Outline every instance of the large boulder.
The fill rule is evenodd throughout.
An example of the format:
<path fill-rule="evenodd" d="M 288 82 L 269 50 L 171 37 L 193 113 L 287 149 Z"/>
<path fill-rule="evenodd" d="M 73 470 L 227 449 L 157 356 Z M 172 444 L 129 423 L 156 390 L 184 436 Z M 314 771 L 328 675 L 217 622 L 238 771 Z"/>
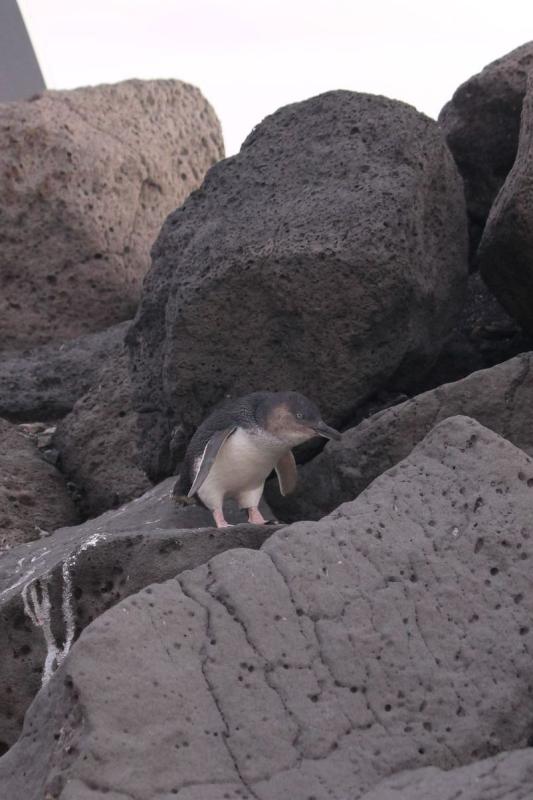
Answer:
<path fill-rule="evenodd" d="M 281 519 L 288 521 L 303 519 L 318 519 L 347 501 L 354 499 L 377 477 L 407 456 L 436 423 L 454 415 L 463 414 L 474 418 L 533 456 L 533 352 L 519 356 L 495 367 L 477 372 L 460 381 L 444 385 L 377 413 L 344 432 L 341 441 L 329 443 L 319 456 L 299 469 L 299 480 L 295 493 L 284 499 L 273 482 L 268 483 L 266 493 L 270 505 Z"/>
<path fill-rule="evenodd" d="M 33 442 L 7 421 L 0 418 L 0 553 L 19 544 L 37 539 L 58 527 L 78 522 L 77 512 L 63 476 L 55 467 L 44 460 Z"/>
<path fill-rule="evenodd" d="M 71 411 L 76 401 L 88 392 L 98 379 L 103 369 L 124 352 L 124 339 L 129 323 L 123 322 L 103 331 L 87 335 L 59 344 L 53 344 L 5 354 L 0 360 L 0 415 L 17 422 L 49 421 L 62 417 Z"/>
<path fill-rule="evenodd" d="M 214 166 L 197 192 L 167 220 L 154 247 L 152 267 L 146 279 L 139 311 L 129 334 L 135 407 L 140 413 L 143 464 L 152 479 L 170 473 L 182 457 L 188 437 L 206 412 L 222 399 L 262 388 L 299 390 L 316 400 L 331 423 L 339 423 L 351 414 L 360 401 L 393 380 L 405 387 L 433 362 L 461 304 L 466 282 L 466 220 L 462 184 L 438 125 L 406 104 L 376 96 L 337 90 L 281 109 L 254 128 L 238 155 Z"/>
<path fill-rule="evenodd" d="M 131 317 L 135 310 L 143 277 L 149 265 L 149 250 L 164 217 L 200 183 L 207 168 L 224 154 L 219 121 L 198 89 L 178 81 L 133 81 L 61 92 L 46 92 L 31 102 L 0 104 L 0 337 L 1 349 L 16 348 L 73 338 Z"/>
<path fill-rule="evenodd" d="M 487 66 L 459 87 L 439 115 L 439 122 L 445 132 L 448 144 L 464 180 L 470 231 L 471 253 L 474 257 L 491 206 L 514 162 L 517 151 L 522 104 L 526 89 L 527 76 L 533 67 L 533 42 L 529 42 Z"/>
<path fill-rule="evenodd" d="M 126 599 L 87 628 L 27 714 L 21 739 L 0 762 L 0 785 L 6 797 L 43 798 L 140 798 L 300 800 L 358 799 L 381 780 L 402 770 L 431 766 L 449 770 L 506 750 L 524 747 L 531 732 L 531 649 L 533 645 L 531 567 L 533 532 L 533 461 L 517 448 L 471 420 L 459 417 L 440 424 L 401 464 L 378 479 L 363 496 L 318 523 L 302 522 L 276 533 L 258 552 L 238 548 L 212 558 L 209 563 Z"/>
<path fill-rule="evenodd" d="M 529 334 L 533 336 L 533 66 L 532 75 L 523 105 L 518 152 L 513 166 L 490 212 L 478 251 L 478 261 L 482 276 L 491 290 L 507 310 L 523 327 Z"/>
<path fill-rule="evenodd" d="M 77 488 L 81 511 L 84 516 L 95 516 L 123 504 L 145 492 L 151 485 L 139 462 L 137 446 L 138 435 L 136 414 L 131 407 L 131 388 L 126 355 L 124 350 L 106 366 L 89 392 L 77 401 L 73 409 L 58 425 L 53 440 L 53 445 L 58 451 L 60 468 Z"/>
<path fill-rule="evenodd" d="M 2 753 L 19 735 L 25 712 L 42 682 L 46 682 L 74 639 L 97 616 L 123 598 L 154 582 L 162 581 L 205 562 L 214 555 L 232 547 L 259 547 L 276 527 L 240 524 L 231 529 L 215 530 L 210 512 L 197 506 L 177 507 L 170 495 L 174 480 L 169 479 L 131 503 L 83 524 L 58 530 L 48 538 L 12 549 L 0 558 L 0 749 Z M 233 523 L 243 523 L 245 515 L 233 508 L 228 517 Z M 49 602 L 48 614 L 35 614 L 35 598 L 42 613 Z"/>

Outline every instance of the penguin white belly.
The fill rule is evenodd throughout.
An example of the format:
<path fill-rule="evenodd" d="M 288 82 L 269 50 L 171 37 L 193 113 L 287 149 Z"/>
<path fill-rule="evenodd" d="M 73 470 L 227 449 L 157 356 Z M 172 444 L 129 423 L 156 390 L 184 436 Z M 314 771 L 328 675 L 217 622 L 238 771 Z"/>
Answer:
<path fill-rule="evenodd" d="M 261 496 L 264 482 L 280 458 L 287 450 L 287 446 L 257 434 L 253 434 L 241 428 L 240 427 L 228 438 L 220 449 L 208 475 L 200 487 L 198 494 L 203 503 L 210 509 L 221 509 L 225 495 L 240 498 L 252 498 L 257 494 L 257 503 Z M 249 505 L 257 505 L 253 501 Z"/>

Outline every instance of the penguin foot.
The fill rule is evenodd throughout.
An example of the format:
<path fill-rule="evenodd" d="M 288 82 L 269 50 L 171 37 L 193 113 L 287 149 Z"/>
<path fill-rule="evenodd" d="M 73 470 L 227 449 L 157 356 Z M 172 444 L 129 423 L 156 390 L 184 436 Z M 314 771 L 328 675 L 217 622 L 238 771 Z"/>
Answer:
<path fill-rule="evenodd" d="M 217 528 L 221 528 L 232 527 L 232 525 L 226 521 L 222 510 L 214 510 L 212 512 L 216 526 Z"/>
<path fill-rule="evenodd" d="M 251 507 L 247 509 L 248 513 L 248 522 L 252 524 L 257 524 L 262 525 L 267 524 L 267 520 L 263 516 L 257 507 Z"/>

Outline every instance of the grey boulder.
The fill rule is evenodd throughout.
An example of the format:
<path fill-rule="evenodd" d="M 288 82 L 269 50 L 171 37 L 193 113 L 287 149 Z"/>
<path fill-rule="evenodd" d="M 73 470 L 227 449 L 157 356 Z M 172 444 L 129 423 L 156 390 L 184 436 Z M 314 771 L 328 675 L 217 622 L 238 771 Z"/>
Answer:
<path fill-rule="evenodd" d="M 0 554 L 25 542 L 37 539 L 60 526 L 77 523 L 78 515 L 64 478 L 54 466 L 44 460 L 33 442 L 8 421 L 0 419 Z"/>
<path fill-rule="evenodd" d="M 533 796 L 533 750 L 529 748 L 501 754 L 471 764 L 446 771 L 433 767 L 428 767 L 405 772 L 387 779 L 365 795 L 361 800 L 459 800 L 525 800 Z"/>
<path fill-rule="evenodd" d="M 466 219 L 462 183 L 438 125 L 408 105 L 376 96 L 337 90 L 278 110 L 254 129 L 237 155 L 212 167 L 201 188 L 168 218 L 154 247 L 138 313 L 127 338 L 130 347 L 134 405 L 140 415 L 142 464 L 153 481 L 171 473 L 183 456 L 188 438 L 207 412 L 222 399 L 260 389 L 295 389 L 314 398 L 331 424 L 347 419 L 362 400 L 392 383 L 407 388 L 434 361 L 462 303 L 467 277 Z"/>
<path fill-rule="evenodd" d="M 439 122 L 445 132 L 447 141 L 464 180 L 470 230 L 471 254 L 475 255 L 491 206 L 513 165 L 517 152 L 522 104 L 526 91 L 527 76 L 533 66 L 533 42 L 528 42 L 485 67 L 480 73 L 470 78 L 456 90 L 450 102 L 445 105 L 439 116 Z"/>
<path fill-rule="evenodd" d="M 203 563 L 216 554 L 233 547 L 259 547 L 275 528 L 240 524 L 233 528 L 217 531 L 207 510 L 197 506 L 178 508 L 169 495 L 175 479 L 169 479 L 133 502 L 81 525 L 61 529 L 44 539 L 14 548 L 0 558 L 0 736 L 0 751 L 4 751 L 18 736 L 26 710 L 42 682 L 46 682 L 83 628 L 105 610 L 130 594 L 151 583 L 161 581 Z M 233 509 L 227 517 L 232 523 L 244 522 L 244 514 Z"/>
<path fill-rule="evenodd" d="M 217 556 L 204 565 L 128 598 L 89 626 L 28 712 L 20 740 L 0 762 L 0 784 L 6 796 L 36 800 L 46 796 L 68 800 L 78 797 L 201 800 L 286 800 L 355 800 L 398 771 L 430 766 L 448 770 L 525 745 L 531 730 L 531 649 L 533 645 L 531 571 L 533 532 L 533 462 L 526 454 L 469 418 L 456 417 L 439 424 L 402 463 L 376 480 L 362 496 L 317 523 L 301 522 L 274 534 L 259 552 L 239 548 Z"/>
<path fill-rule="evenodd" d="M 76 487 L 79 497 L 80 508 L 84 516 L 96 516 L 111 508 L 115 508 L 144 493 L 151 485 L 139 462 L 137 447 L 137 416 L 131 406 L 131 388 L 126 354 L 123 350 L 109 362 L 87 394 L 79 399 L 72 410 L 58 425 L 53 440 L 53 445 L 58 451 L 61 470 Z"/>
<path fill-rule="evenodd" d="M 89 391 L 104 368 L 124 351 L 124 337 L 130 322 L 123 322 L 99 332 L 83 336 L 58 344 L 53 344 L 4 354 L 0 361 L 0 415 L 17 422 L 51 421 L 64 416 L 71 411 L 77 400 Z"/>
<path fill-rule="evenodd" d="M 166 215 L 200 184 L 206 170 L 224 154 L 219 120 L 198 89 L 179 81 L 132 81 L 65 91 L 48 91 L 30 101 L 0 104 L 0 280 L 3 288 L 0 300 L 0 349 L 13 349 L 63 340 L 102 329 L 134 315 L 142 280 L 149 265 L 149 249 Z"/>
<path fill-rule="evenodd" d="M 468 415 L 493 430 L 533 456 L 533 428 L 531 421 L 533 402 L 533 352 L 518 356 L 502 364 L 475 373 L 460 381 L 444 385 L 377 413 L 343 433 L 341 441 L 329 443 L 318 457 L 299 469 L 299 480 L 295 493 L 283 499 L 273 481 L 268 484 L 266 494 L 270 505 L 282 520 L 319 519 L 344 502 L 355 499 L 373 480 L 407 456 L 436 423 L 456 414 Z"/>
<path fill-rule="evenodd" d="M 533 334 L 533 120 L 533 68 L 523 105 L 518 150 L 514 164 L 490 211 L 478 252 L 478 262 L 481 273 L 486 283 L 505 308 L 529 334 Z"/>

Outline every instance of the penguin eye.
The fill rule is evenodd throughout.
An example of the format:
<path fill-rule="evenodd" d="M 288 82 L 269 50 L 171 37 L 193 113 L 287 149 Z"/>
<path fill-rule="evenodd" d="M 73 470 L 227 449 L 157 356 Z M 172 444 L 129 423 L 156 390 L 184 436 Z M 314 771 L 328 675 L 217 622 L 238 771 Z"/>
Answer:
<path fill-rule="evenodd" d="M 296 414 L 296 418 L 298 419 L 302 419 L 303 418 L 303 414 L 301 412 L 297 412 Z"/>

